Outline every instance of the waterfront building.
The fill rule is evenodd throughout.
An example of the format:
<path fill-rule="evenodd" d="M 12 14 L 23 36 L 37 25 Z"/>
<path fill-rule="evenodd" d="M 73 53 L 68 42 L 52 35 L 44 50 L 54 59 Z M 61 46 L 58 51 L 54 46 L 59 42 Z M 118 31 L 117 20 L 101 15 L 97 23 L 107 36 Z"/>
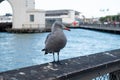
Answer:
<path fill-rule="evenodd" d="M 33 28 L 45 28 L 45 11 L 43 10 L 36 10 L 35 7 L 35 0 L 7 0 L 10 4 L 12 8 L 13 14 L 13 19 L 12 20 L 13 24 L 12 29 L 21 29 L 28 28 L 26 29 Z M 5 0 L 1 0 L 0 2 L 4 1 Z"/>
<path fill-rule="evenodd" d="M 80 12 L 73 10 L 69 9 L 57 10 L 48 10 L 42 13 L 42 12 L 38 10 L 32 9 L 30 9 L 35 6 L 31 5 L 33 3 L 29 3 L 29 6 L 33 6 L 32 7 L 28 7 L 28 10 L 25 12 L 27 13 L 26 20 L 24 24 L 22 24 L 22 28 L 28 28 L 32 26 L 34 26 L 34 29 L 36 26 L 36 28 L 40 25 L 44 27 L 46 24 L 47 27 L 51 27 L 52 24 L 56 21 L 60 21 L 66 24 L 68 24 L 72 26 L 79 26 L 80 20 Z M 4 19 L 6 16 L 3 16 Z M 11 20 L 12 22 L 12 17 Z M 37 19 L 34 19 L 35 18 Z M 38 24 L 39 23 L 41 24 Z"/>
<path fill-rule="evenodd" d="M 6 15 L 1 15 L 0 18 L 0 23 L 12 22 L 12 15 L 8 13 L 4 14 Z"/>
<path fill-rule="evenodd" d="M 67 24 L 71 24 L 72 25 L 73 24 L 74 25 L 76 21 L 77 24 L 77 18 L 79 18 L 80 12 L 73 10 L 69 9 L 65 9 L 63 10 L 47 10 L 45 14 L 46 23 L 49 25 L 53 23 L 53 22 L 57 20 L 58 21 L 60 21 Z"/>

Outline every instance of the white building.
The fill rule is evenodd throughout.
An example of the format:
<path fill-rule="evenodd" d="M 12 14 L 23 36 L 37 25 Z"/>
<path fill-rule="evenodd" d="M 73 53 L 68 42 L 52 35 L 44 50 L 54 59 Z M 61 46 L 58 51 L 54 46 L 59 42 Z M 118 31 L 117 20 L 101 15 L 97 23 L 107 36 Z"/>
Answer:
<path fill-rule="evenodd" d="M 6 15 L 1 15 L 0 18 L 0 23 L 12 22 L 12 15 L 7 13 Z"/>
<path fill-rule="evenodd" d="M 64 10 L 52 10 L 44 11 L 36 10 L 34 9 L 34 5 L 33 3 L 35 2 L 29 2 L 29 6 L 28 4 L 25 5 L 30 7 L 27 7 L 27 10 L 25 12 L 25 18 L 23 19 L 21 19 L 21 14 L 18 14 L 19 17 L 20 17 L 19 20 L 15 21 L 17 20 L 13 20 L 17 23 L 14 25 L 17 25 L 13 28 L 19 28 L 21 27 L 17 26 L 19 24 L 20 26 L 20 22 L 23 29 L 24 28 L 37 28 L 41 27 L 43 28 L 46 26 L 44 25 L 51 27 L 51 26 L 53 23 L 53 22 L 57 20 L 58 21 L 60 21 L 67 24 L 72 24 L 70 25 L 75 26 L 74 24 L 80 23 L 77 21 L 77 18 L 79 18 L 80 12 L 73 10 L 68 10 L 70 9 Z M 14 16 L 15 19 L 19 18 L 18 17 L 17 18 Z M 16 13 L 20 13 L 19 11 Z M 45 22 L 46 19 L 46 24 Z"/>
<path fill-rule="evenodd" d="M 45 28 L 45 11 L 35 10 L 37 9 L 30 9 L 32 10 L 27 10 L 26 12 L 27 14 L 26 18 L 26 22 L 23 24 L 22 25 L 23 28 L 40 28 L 38 29 L 42 28 Z"/>
<path fill-rule="evenodd" d="M 35 7 L 35 0 L 7 0 L 10 4 L 12 8 L 13 14 L 13 19 L 12 20 L 13 24 L 12 28 L 16 29 L 31 28 L 45 28 L 45 11 L 43 10 L 36 10 Z"/>
<path fill-rule="evenodd" d="M 46 17 L 45 18 L 47 23 L 52 23 L 57 20 L 60 21 L 62 21 L 64 23 L 71 24 L 75 22 L 76 20 L 77 17 L 78 19 L 80 12 L 73 10 L 48 10 L 48 12 L 47 10 L 45 15 Z"/>

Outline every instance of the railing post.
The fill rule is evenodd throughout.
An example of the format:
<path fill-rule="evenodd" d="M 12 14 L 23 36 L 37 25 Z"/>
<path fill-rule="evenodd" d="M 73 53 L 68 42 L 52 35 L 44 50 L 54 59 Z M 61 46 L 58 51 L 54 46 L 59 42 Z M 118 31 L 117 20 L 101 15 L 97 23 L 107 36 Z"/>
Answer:
<path fill-rule="evenodd" d="M 120 70 L 116 71 L 115 71 L 111 73 L 110 72 L 109 79 L 112 80 L 120 80 Z"/>

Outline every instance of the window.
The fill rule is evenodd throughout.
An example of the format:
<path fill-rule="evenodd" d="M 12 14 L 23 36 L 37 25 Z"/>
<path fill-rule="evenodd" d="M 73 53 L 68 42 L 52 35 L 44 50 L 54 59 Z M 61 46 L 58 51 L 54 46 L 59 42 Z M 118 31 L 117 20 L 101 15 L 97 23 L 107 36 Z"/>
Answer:
<path fill-rule="evenodd" d="M 30 15 L 30 22 L 34 22 L 34 15 Z"/>
<path fill-rule="evenodd" d="M 68 15 L 68 13 L 49 13 L 45 15 L 48 16 L 59 16 L 64 15 Z"/>

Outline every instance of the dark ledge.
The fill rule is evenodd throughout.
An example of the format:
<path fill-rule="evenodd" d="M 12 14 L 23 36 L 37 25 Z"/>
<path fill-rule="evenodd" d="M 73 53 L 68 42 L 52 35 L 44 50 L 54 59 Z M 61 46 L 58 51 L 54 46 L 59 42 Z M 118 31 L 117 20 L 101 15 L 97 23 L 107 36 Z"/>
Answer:
<path fill-rule="evenodd" d="M 118 49 L 116 50 L 108 51 L 99 53 L 86 56 L 76 57 L 77 58 L 68 59 L 60 61 L 60 63 L 49 63 L 38 65 L 28 67 L 14 70 L 3 72 L 0 73 L 0 80 L 67 80 L 65 79 L 74 80 L 90 80 L 90 79 L 103 74 L 112 72 L 120 69 L 120 49 Z"/>

